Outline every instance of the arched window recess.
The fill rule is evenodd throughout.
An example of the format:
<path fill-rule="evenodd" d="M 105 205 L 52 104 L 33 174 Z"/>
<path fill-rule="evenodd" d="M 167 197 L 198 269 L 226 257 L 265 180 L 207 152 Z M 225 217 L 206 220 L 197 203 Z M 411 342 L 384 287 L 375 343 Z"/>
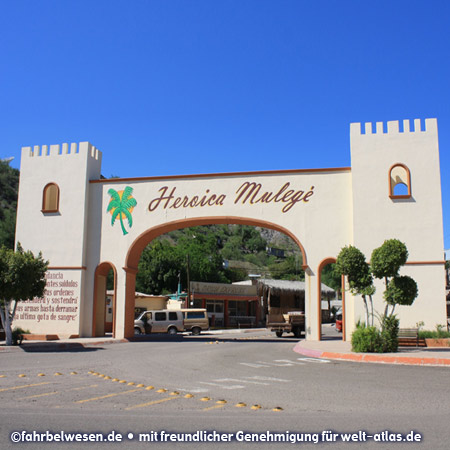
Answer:
<path fill-rule="evenodd" d="M 389 197 L 392 199 L 406 199 L 411 198 L 411 176 L 409 168 L 405 164 L 397 163 L 390 168 L 389 173 Z"/>
<path fill-rule="evenodd" d="M 45 186 L 43 190 L 42 209 L 42 213 L 55 213 L 59 212 L 59 206 L 60 190 L 58 185 L 54 183 L 50 183 Z"/>

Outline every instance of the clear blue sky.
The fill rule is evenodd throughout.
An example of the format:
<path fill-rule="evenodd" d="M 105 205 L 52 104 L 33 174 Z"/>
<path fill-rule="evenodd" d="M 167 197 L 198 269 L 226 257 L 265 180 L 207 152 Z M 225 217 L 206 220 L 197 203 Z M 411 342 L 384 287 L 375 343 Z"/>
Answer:
<path fill-rule="evenodd" d="M 103 151 L 103 174 L 127 177 L 237 171 L 350 166 L 349 127 L 350 122 L 382 121 L 437 117 L 439 129 L 444 220 L 445 247 L 450 249 L 450 106 L 450 2 L 446 0 L 401 1 L 319 0 L 101 0 L 13 1 L 2 0 L 0 18 L 0 158 L 14 156 L 13 166 L 18 167 L 21 146 L 89 141 Z"/>

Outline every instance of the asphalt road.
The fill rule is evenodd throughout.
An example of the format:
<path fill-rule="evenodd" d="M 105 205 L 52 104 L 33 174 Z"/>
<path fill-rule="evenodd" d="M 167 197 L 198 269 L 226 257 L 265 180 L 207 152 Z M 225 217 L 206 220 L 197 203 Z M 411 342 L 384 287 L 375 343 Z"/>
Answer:
<path fill-rule="evenodd" d="M 76 443 L 12 442 L 10 436 L 13 431 L 20 432 L 20 440 L 36 438 L 32 432 L 81 433 L 79 439 L 93 438 L 86 433 L 104 433 L 107 439 L 117 439 L 117 433 L 122 434 L 122 442 L 113 444 L 118 448 L 213 448 L 219 444 L 215 442 L 194 443 L 162 441 L 161 432 L 188 433 L 194 438 L 219 439 L 213 432 L 225 434 L 219 438 L 234 440 L 220 444 L 224 448 L 248 448 L 281 449 L 295 447 L 341 449 L 359 446 L 369 449 L 415 448 L 428 449 L 448 449 L 450 436 L 448 431 L 450 374 L 448 368 L 386 365 L 340 362 L 301 357 L 292 350 L 296 342 L 293 338 L 277 338 L 267 332 L 172 338 L 157 335 L 146 341 L 106 345 L 87 349 L 77 348 L 68 351 L 0 352 L 0 449 L 25 448 L 29 449 L 58 448 L 106 448 L 107 443 L 83 442 Z M 247 439 L 273 438 L 274 433 L 280 434 L 279 438 L 304 439 L 295 445 L 289 442 L 246 442 L 238 431 L 245 431 Z M 352 437 L 363 442 L 344 443 L 345 433 L 360 433 Z M 145 438 L 154 442 L 139 442 L 139 433 Z M 410 443 L 405 440 L 421 438 L 420 442 Z M 171 439 L 187 438 L 182 434 Z M 200 436 L 197 431 L 210 432 Z M 395 438 L 406 442 L 391 442 Z M 321 442 L 326 437 L 332 442 Z"/>

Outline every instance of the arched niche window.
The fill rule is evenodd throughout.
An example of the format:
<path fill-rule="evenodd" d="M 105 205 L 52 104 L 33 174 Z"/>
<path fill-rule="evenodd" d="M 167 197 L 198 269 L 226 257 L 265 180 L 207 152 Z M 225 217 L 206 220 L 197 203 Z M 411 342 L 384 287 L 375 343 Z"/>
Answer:
<path fill-rule="evenodd" d="M 52 213 L 59 212 L 59 199 L 60 191 L 58 185 L 54 183 L 48 183 L 44 188 L 43 192 L 42 211 L 44 213 Z"/>
<path fill-rule="evenodd" d="M 411 197 L 411 179 L 410 170 L 404 164 L 398 163 L 391 167 L 389 173 L 389 197 L 392 199 L 406 199 Z"/>

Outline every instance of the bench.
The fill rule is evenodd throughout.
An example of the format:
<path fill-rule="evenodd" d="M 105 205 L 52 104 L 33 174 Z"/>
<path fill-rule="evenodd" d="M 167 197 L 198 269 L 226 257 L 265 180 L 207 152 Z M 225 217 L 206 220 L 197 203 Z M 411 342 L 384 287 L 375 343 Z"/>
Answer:
<path fill-rule="evenodd" d="M 398 337 L 399 345 L 401 344 L 405 344 L 407 345 L 414 342 L 417 348 L 419 345 L 419 329 L 417 328 L 400 328 L 398 332 Z"/>
<path fill-rule="evenodd" d="M 253 328 L 254 324 L 254 318 L 250 316 L 237 316 L 236 319 L 236 323 L 237 321 L 238 328 Z"/>

